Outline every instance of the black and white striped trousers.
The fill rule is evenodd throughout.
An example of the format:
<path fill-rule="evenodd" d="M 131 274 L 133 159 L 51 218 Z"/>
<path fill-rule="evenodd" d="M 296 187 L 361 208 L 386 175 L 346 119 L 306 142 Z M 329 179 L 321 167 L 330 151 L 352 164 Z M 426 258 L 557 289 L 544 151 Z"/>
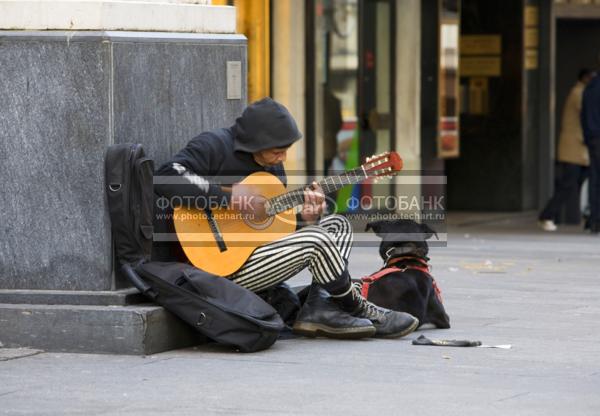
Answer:
<path fill-rule="evenodd" d="M 278 284 L 291 278 L 305 268 L 308 267 L 315 281 L 326 288 L 334 286 L 339 279 L 349 280 L 346 270 L 353 240 L 352 226 L 345 217 L 338 215 L 331 215 L 323 218 L 317 225 L 307 226 L 286 237 L 257 248 L 242 267 L 228 278 L 247 289 L 258 292 Z"/>

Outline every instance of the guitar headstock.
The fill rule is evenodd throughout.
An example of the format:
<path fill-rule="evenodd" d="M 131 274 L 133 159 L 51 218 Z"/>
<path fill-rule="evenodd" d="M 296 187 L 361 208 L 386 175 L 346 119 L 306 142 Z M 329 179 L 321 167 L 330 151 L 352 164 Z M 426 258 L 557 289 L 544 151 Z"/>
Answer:
<path fill-rule="evenodd" d="M 400 156 L 397 152 L 393 151 L 391 152 L 387 152 L 369 157 L 366 158 L 366 162 L 362 166 L 368 177 L 377 177 L 379 178 L 384 177 L 389 178 L 398 173 L 403 168 L 403 162 Z"/>

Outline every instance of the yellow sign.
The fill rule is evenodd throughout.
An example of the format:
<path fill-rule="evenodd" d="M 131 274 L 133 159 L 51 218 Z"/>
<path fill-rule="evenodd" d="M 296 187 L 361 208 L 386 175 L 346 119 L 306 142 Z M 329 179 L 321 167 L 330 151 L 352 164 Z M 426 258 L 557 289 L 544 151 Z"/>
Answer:
<path fill-rule="evenodd" d="M 461 57 L 460 62 L 460 76 L 464 77 L 477 76 L 501 76 L 501 61 L 500 57 L 494 56 L 480 56 L 478 57 Z"/>
<path fill-rule="evenodd" d="M 538 29 L 536 28 L 526 28 L 524 32 L 524 39 L 525 47 L 528 48 L 537 48 L 539 44 L 539 36 Z"/>
<path fill-rule="evenodd" d="M 539 21 L 539 17 L 538 7 L 536 6 L 527 6 L 525 7 L 524 16 L 524 22 L 526 27 L 537 26 Z"/>
<path fill-rule="evenodd" d="M 501 35 L 462 35 L 460 38 L 460 51 L 461 55 L 493 55 L 501 53 Z"/>
<path fill-rule="evenodd" d="M 538 67 L 538 50 L 536 49 L 526 49 L 525 52 L 525 69 L 530 70 L 537 69 Z"/>

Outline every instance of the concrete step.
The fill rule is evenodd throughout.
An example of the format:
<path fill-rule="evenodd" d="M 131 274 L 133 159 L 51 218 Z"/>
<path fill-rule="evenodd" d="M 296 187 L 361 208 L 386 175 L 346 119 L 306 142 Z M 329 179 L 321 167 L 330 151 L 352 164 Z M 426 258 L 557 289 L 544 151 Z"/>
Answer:
<path fill-rule="evenodd" d="M 206 341 L 204 337 L 162 307 L 150 304 L 131 305 L 127 306 L 117 305 L 63 305 L 0 303 L 0 345 L 6 348 L 29 348 L 55 352 L 100 353 L 146 355 L 197 345 Z"/>

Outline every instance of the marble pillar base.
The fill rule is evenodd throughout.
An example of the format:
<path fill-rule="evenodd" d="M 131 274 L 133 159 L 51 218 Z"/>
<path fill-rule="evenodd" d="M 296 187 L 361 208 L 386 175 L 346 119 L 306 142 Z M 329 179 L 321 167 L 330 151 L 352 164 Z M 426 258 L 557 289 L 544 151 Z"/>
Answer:
<path fill-rule="evenodd" d="M 144 32 L 0 31 L 0 90 L 2 94 L 2 109 L 0 117 L 0 260 L 0 342 L 6 347 L 30 347 L 50 351 L 146 354 L 192 345 L 197 341 L 196 333 L 160 307 L 131 304 L 136 295 L 125 290 L 131 285 L 114 272 L 110 227 L 104 191 L 104 154 L 110 144 L 131 142 L 143 144 L 147 154 L 159 166 L 201 131 L 232 125 L 246 105 L 245 99 L 227 99 L 227 61 L 242 62 L 241 96 L 246 98 L 246 39 L 242 36 Z"/>

